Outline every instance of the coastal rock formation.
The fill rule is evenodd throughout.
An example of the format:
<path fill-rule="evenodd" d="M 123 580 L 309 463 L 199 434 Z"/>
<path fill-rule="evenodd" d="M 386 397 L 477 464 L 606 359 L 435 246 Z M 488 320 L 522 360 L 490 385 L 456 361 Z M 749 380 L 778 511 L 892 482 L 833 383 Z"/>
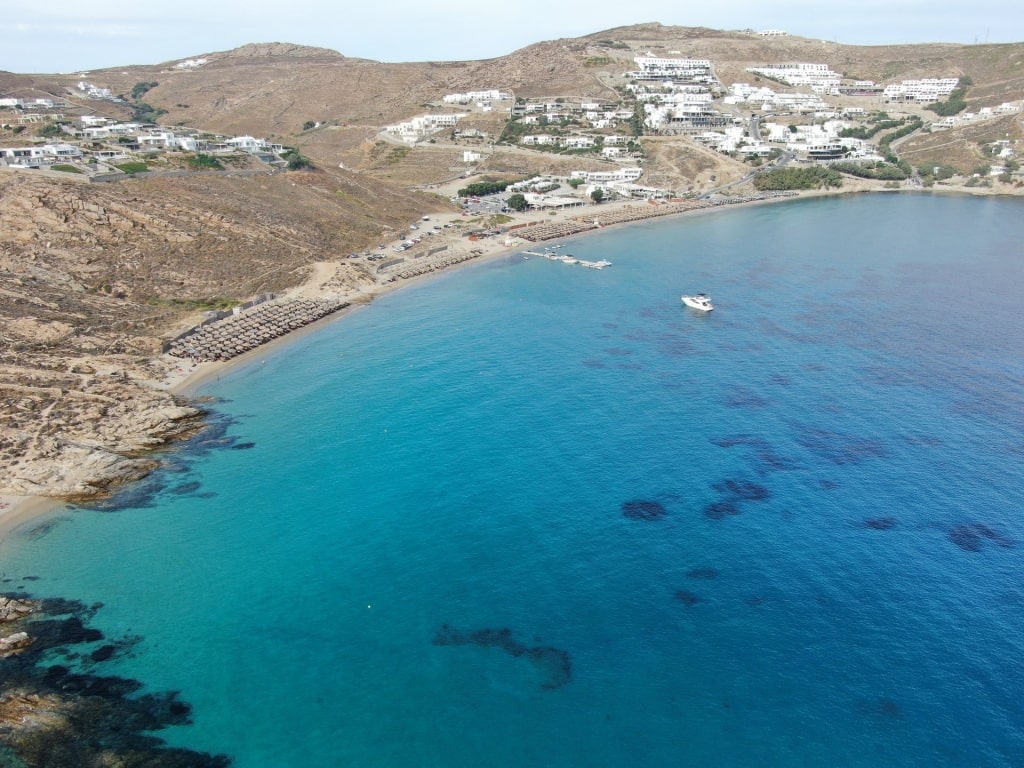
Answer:
<path fill-rule="evenodd" d="M 31 644 L 31 639 L 27 633 L 23 632 L 17 632 L 4 637 L 0 637 L 0 658 L 5 658 L 24 649 Z"/>
<path fill-rule="evenodd" d="M 30 614 L 35 610 L 35 606 L 33 602 L 28 600 L 13 598 L 6 596 L 0 596 L 0 623 L 15 621 L 21 619 Z"/>
<path fill-rule="evenodd" d="M 0 639 L 0 764 L 41 768 L 62 768 L 66 766 L 119 766 L 123 768 L 224 768 L 231 763 L 228 757 L 169 747 L 151 733 L 169 726 L 186 726 L 190 721 L 191 707 L 174 692 L 138 693 L 145 687 L 141 681 L 97 674 L 89 670 L 117 655 L 118 644 L 108 644 L 90 653 L 78 653 L 74 647 L 102 641 L 103 634 L 84 623 L 95 611 L 75 601 L 14 599 L 0 596 L 0 616 L 12 613 L 18 616 L 11 623 L 16 631 Z M 52 664 L 55 654 L 70 661 L 79 660 L 80 669 Z"/>
<path fill-rule="evenodd" d="M 156 464 L 155 460 L 142 454 L 197 429 L 201 409 L 181 403 L 169 394 L 123 381 L 102 381 L 89 376 L 38 373 L 15 380 L 36 382 L 13 384 L 0 367 L 0 388 L 16 396 L 7 402 L 9 422 L 0 442 L 0 493 L 71 498 L 91 497 L 105 492 L 115 484 L 145 476 Z"/>

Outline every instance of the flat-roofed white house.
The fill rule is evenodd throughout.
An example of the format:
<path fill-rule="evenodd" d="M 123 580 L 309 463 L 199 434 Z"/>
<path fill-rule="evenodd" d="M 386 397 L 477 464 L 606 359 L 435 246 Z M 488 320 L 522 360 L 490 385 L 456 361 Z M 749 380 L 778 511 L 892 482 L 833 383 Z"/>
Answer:
<path fill-rule="evenodd" d="M 399 138 L 406 143 L 413 143 L 446 128 L 454 128 L 465 113 L 454 113 L 450 114 L 429 114 L 415 117 L 408 121 L 385 127 L 386 132 Z"/>
<path fill-rule="evenodd" d="M 135 138 L 141 148 L 148 149 L 164 149 L 173 148 L 178 146 L 175 134 L 170 131 L 151 131 L 151 132 L 139 135 Z"/>
<path fill-rule="evenodd" d="M 566 148 L 573 149 L 585 149 L 594 147 L 596 143 L 592 137 L 586 136 L 568 136 L 564 138 L 563 144 Z"/>
<path fill-rule="evenodd" d="M 579 207 L 585 203 L 577 198 L 549 196 L 541 194 L 526 192 L 524 198 L 529 206 L 540 209 Z"/>
<path fill-rule="evenodd" d="M 252 154 L 268 152 L 273 153 L 278 153 L 283 151 L 283 145 L 270 143 L 265 139 L 247 136 L 235 137 L 228 139 L 224 142 L 230 148 Z"/>
<path fill-rule="evenodd" d="M 5 165 L 13 167 L 41 167 L 67 161 L 71 161 L 81 158 L 83 153 L 77 146 L 64 143 L 54 143 L 40 146 L 5 148 L 0 148 L 0 161 Z"/>
<path fill-rule="evenodd" d="M 579 178 L 589 183 L 602 184 L 606 184 L 637 181 L 642 175 L 642 169 L 638 167 L 628 167 L 610 171 L 572 171 L 569 178 Z"/>

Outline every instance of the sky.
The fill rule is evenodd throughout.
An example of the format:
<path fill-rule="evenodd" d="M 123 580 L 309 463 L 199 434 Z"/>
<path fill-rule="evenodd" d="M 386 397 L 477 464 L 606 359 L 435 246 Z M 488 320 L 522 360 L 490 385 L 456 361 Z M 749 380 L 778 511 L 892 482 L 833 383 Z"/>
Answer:
<path fill-rule="evenodd" d="M 421 61 L 465 61 L 503 56 L 535 42 L 586 35 L 615 27 L 656 21 L 668 25 L 730 29 L 782 29 L 790 34 L 856 45 L 933 42 L 968 43 L 1024 42 L 1024 15 L 1019 0 L 974 0 L 968 3 L 945 0 L 864 0 L 830 3 L 819 0 L 712 0 L 702 3 L 673 0 L 645 0 L 642 10 L 626 0 L 589 0 L 559 3 L 548 0 L 389 0 L 375 4 L 334 0 L 294 0 L 276 7 L 233 0 L 177 0 L 173 3 L 148 3 L 107 0 L 59 0 L 11 5 L 11 0 L 0 0 L 0 70 L 21 73 L 71 73 L 118 66 L 159 64 L 232 49 L 248 43 L 282 42 L 328 48 L 348 56 L 390 62 Z"/>

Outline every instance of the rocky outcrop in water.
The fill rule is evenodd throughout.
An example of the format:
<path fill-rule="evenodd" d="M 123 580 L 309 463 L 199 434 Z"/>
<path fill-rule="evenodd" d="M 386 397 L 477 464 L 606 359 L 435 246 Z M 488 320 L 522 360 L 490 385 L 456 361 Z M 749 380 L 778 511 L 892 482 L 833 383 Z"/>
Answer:
<path fill-rule="evenodd" d="M 0 640 L 0 764 L 33 768 L 67 768 L 73 766 L 116 766 L 120 768 L 224 768 L 231 764 L 228 757 L 169 747 L 152 733 L 167 727 L 188 725 L 192 708 L 174 692 L 139 693 L 145 686 L 141 681 L 96 673 L 96 667 L 137 642 L 137 637 L 93 647 L 104 640 L 102 633 L 86 624 L 98 606 L 90 608 L 70 600 L 32 600 L 22 597 L 4 596 L 0 598 L 0 634 L 15 629 Z M 58 657 L 75 663 L 76 669 L 51 663 Z"/>

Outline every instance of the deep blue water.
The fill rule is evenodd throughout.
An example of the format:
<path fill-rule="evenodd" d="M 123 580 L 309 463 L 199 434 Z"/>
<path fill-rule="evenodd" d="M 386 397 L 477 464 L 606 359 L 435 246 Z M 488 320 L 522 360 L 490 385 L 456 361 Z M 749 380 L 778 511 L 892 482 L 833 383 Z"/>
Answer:
<path fill-rule="evenodd" d="M 565 252 L 615 263 L 601 272 L 517 254 L 394 292 L 205 388 L 235 449 L 195 445 L 172 454 L 175 470 L 152 478 L 155 496 L 115 513 L 63 510 L 54 526 L 28 525 L 0 545 L 6 574 L 40 576 L 32 591 L 105 603 L 93 622 L 110 636 L 141 635 L 133 655 L 107 663 L 109 672 L 140 678 L 153 690 L 175 689 L 194 706 L 193 725 L 160 733 L 175 744 L 232 755 L 240 768 L 356 766 L 1014 766 L 1024 764 L 1024 353 L 1024 206 L 1020 200 L 879 195 L 786 203 L 649 223 L 568 241 Z M 708 317 L 680 306 L 681 292 L 710 292 L 717 308 Z"/>

